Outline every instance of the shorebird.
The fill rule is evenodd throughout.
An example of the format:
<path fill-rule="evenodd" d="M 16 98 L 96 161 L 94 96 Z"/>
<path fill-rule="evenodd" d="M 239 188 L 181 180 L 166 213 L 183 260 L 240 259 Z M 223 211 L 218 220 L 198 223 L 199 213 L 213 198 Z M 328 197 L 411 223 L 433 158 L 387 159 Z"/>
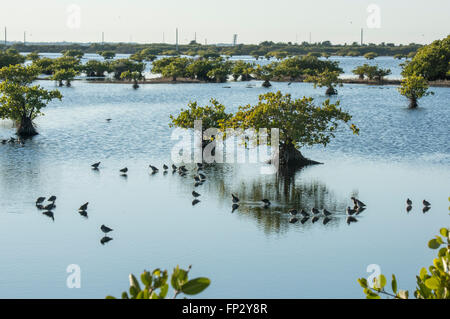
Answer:
<path fill-rule="evenodd" d="M 46 198 L 44 197 L 39 197 L 38 199 L 37 197 L 36 204 L 36 205 L 41 204 L 45 201 Z"/>
<path fill-rule="evenodd" d="M 233 212 L 239 208 L 239 204 L 234 203 L 232 206 L 232 212 Z"/>
<path fill-rule="evenodd" d="M 103 246 L 104 244 L 109 242 L 110 241 L 114 239 L 105 235 L 100 241 Z"/>
<path fill-rule="evenodd" d="M 51 203 L 47 205 L 43 208 L 46 210 L 50 210 L 49 211 L 57 207 L 55 205 L 54 203 Z"/>
<path fill-rule="evenodd" d="M 355 210 L 350 208 L 349 205 L 346 210 L 347 215 L 348 215 L 350 216 L 355 214 Z"/>
<path fill-rule="evenodd" d="M 429 207 L 427 206 L 431 206 L 431 202 L 430 204 L 427 200 L 423 200 L 423 205 Z"/>
<path fill-rule="evenodd" d="M 107 118 L 106 121 L 109 122 L 113 119 Z"/>
<path fill-rule="evenodd" d="M 176 167 L 173 163 L 172 166 L 173 171 L 176 171 L 177 169 L 177 165 Z"/>
<path fill-rule="evenodd" d="M 88 218 L 88 216 L 87 211 L 79 211 L 79 214 L 84 217 L 87 218 Z"/>
<path fill-rule="evenodd" d="M 42 215 L 48 216 L 46 217 L 50 217 L 54 222 L 54 213 L 50 211 L 46 211 L 42 213 L 44 214 Z"/>
<path fill-rule="evenodd" d="M 164 163 L 163 168 L 165 171 L 168 170 L 169 167 L 165 164 Z"/>
<path fill-rule="evenodd" d="M 298 222 L 298 219 L 296 217 L 292 217 L 289 221 L 289 223 L 293 224 Z"/>
<path fill-rule="evenodd" d="M 89 202 L 86 203 L 81 206 L 80 205 L 79 211 L 86 211 L 88 207 Z"/>
<path fill-rule="evenodd" d="M 114 230 L 104 225 L 100 225 L 102 226 L 100 228 L 102 232 L 106 234 Z"/>
<path fill-rule="evenodd" d="M 316 215 L 320 214 L 319 210 L 316 208 L 311 208 L 311 212 L 315 215 Z"/>
<path fill-rule="evenodd" d="M 295 209 L 291 209 L 290 211 L 289 209 L 289 214 L 293 216 L 296 216 L 298 213 L 299 212 Z"/>
<path fill-rule="evenodd" d="M 232 194 L 231 193 L 232 199 L 232 200 L 234 203 L 238 203 L 240 200 L 236 195 Z"/>
<path fill-rule="evenodd" d="M 94 169 L 98 169 L 98 168 L 101 163 L 102 162 L 98 162 L 93 164 L 90 166 Z"/>
<path fill-rule="evenodd" d="M 128 168 L 126 167 L 120 170 L 120 172 L 124 174 L 123 175 L 127 174 L 128 170 Z"/>
<path fill-rule="evenodd" d="M 207 179 L 206 178 L 206 176 L 204 174 L 200 173 L 199 174 L 200 178 L 203 180 Z"/>
<path fill-rule="evenodd" d="M 200 182 L 201 181 L 199 176 L 195 175 L 194 178 L 194 179 L 196 182 Z"/>
<path fill-rule="evenodd" d="M 202 169 L 203 168 L 203 164 L 201 163 L 197 163 L 197 167 L 198 169 Z"/>
<path fill-rule="evenodd" d="M 202 185 L 202 183 L 200 182 L 196 182 L 194 185 L 194 187 L 197 187 Z"/>
<path fill-rule="evenodd" d="M 355 211 L 356 213 L 356 215 L 358 215 L 363 212 L 366 208 L 364 207 L 358 207 L 360 206 L 356 207 Z"/>
<path fill-rule="evenodd" d="M 412 206 L 412 201 L 408 198 L 406 201 L 407 206 Z"/>
<path fill-rule="evenodd" d="M 202 195 L 200 194 L 195 191 L 193 191 L 192 194 L 196 199 L 198 197 Z"/>
<path fill-rule="evenodd" d="M 333 219 L 329 217 L 325 217 L 323 221 L 323 225 L 325 225 L 330 221 Z"/>
<path fill-rule="evenodd" d="M 36 204 L 37 209 L 42 210 L 44 209 L 44 206 L 41 204 Z"/>
<path fill-rule="evenodd" d="M 354 197 L 351 197 L 352 201 L 353 201 L 355 206 L 362 207 L 367 206 L 364 203 Z"/>
<path fill-rule="evenodd" d="M 320 216 L 314 216 L 312 220 L 312 224 L 313 223 L 317 222 L 320 218 Z"/>
<path fill-rule="evenodd" d="M 347 224 L 350 225 L 352 223 L 354 223 L 358 221 L 355 217 L 349 216 L 348 215 L 346 222 L 347 220 Z"/>
<path fill-rule="evenodd" d="M 152 169 L 152 173 L 154 174 L 158 172 L 160 170 L 156 167 L 151 165 L 148 166 Z"/>
<path fill-rule="evenodd" d="M 49 202 L 53 202 L 54 203 L 56 201 L 57 197 L 53 195 L 54 196 L 52 196 L 49 198 L 48 199 Z"/>
<path fill-rule="evenodd" d="M 304 224 L 308 221 L 309 217 L 304 217 L 301 221 L 302 224 Z"/>
<path fill-rule="evenodd" d="M 200 202 L 200 200 L 196 199 L 195 198 L 192 202 L 192 206 L 194 206 Z"/>
<path fill-rule="evenodd" d="M 406 210 L 408 213 L 412 210 L 412 206 L 407 206 Z"/>
<path fill-rule="evenodd" d="M 323 209 L 323 215 L 327 217 L 331 215 L 331 212 L 327 211 L 329 210 Z"/>
<path fill-rule="evenodd" d="M 261 201 L 264 203 L 264 207 L 267 207 L 271 205 L 271 202 L 267 199 L 262 199 Z"/>
<path fill-rule="evenodd" d="M 309 217 L 310 215 L 303 209 L 301 209 L 300 214 L 304 217 Z"/>
<path fill-rule="evenodd" d="M 429 212 L 428 211 L 432 208 L 430 206 L 425 206 L 423 209 L 423 213 Z"/>
<path fill-rule="evenodd" d="M 183 166 L 185 165 L 181 166 L 177 169 L 179 169 L 179 171 L 186 172 L 187 170 L 185 166 Z"/>

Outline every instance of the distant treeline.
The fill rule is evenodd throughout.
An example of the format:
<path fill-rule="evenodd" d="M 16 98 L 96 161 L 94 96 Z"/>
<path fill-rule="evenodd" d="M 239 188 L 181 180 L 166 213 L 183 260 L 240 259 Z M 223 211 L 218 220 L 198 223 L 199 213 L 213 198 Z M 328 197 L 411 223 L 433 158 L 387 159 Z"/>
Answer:
<path fill-rule="evenodd" d="M 80 50 L 85 53 L 96 53 L 99 51 L 113 51 L 120 54 L 133 54 L 147 48 L 149 52 L 156 55 L 172 55 L 181 54 L 193 56 L 205 51 L 231 56 L 240 55 L 247 55 L 257 57 L 268 57 L 276 55 L 283 55 L 290 56 L 312 54 L 319 56 L 328 56 L 332 55 L 345 56 L 361 56 L 372 51 L 379 56 L 404 56 L 415 53 L 422 45 L 412 43 L 408 45 L 396 45 L 392 43 L 371 44 L 361 45 L 357 43 L 341 45 L 334 45 L 328 41 L 312 44 L 305 42 L 301 44 L 285 43 L 276 43 L 269 41 L 262 42 L 258 45 L 248 44 L 241 44 L 233 46 L 202 45 L 193 41 L 188 45 L 179 45 L 177 52 L 175 45 L 158 43 L 152 44 L 116 43 L 68 44 L 31 44 L 15 43 L 7 48 L 11 47 L 21 52 L 42 52 L 57 53 L 69 50 Z M 5 45 L 1 44 L 0 49 L 5 49 Z"/>

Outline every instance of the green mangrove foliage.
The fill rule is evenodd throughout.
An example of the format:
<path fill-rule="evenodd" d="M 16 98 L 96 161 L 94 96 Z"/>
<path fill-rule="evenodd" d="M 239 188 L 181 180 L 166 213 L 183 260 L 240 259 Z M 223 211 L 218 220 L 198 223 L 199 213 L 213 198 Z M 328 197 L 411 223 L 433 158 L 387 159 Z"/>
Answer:
<path fill-rule="evenodd" d="M 144 78 L 140 72 L 134 71 L 133 72 L 129 71 L 124 71 L 126 72 L 122 72 L 120 78 L 126 80 L 133 81 L 133 88 L 135 89 L 139 88 L 138 81 L 143 79 Z"/>
<path fill-rule="evenodd" d="M 376 58 L 377 56 L 378 58 L 378 54 L 374 52 L 369 52 L 365 54 L 364 53 L 364 57 L 369 60 L 372 60 Z"/>
<path fill-rule="evenodd" d="M 0 51 L 0 68 L 1 68 L 12 65 L 21 64 L 25 62 L 25 57 L 18 53 L 17 50 L 11 49 L 9 49 L 4 51 Z"/>
<path fill-rule="evenodd" d="M 380 68 L 377 66 L 373 66 L 366 64 L 364 64 L 364 65 L 356 67 L 352 72 L 353 74 L 358 75 L 359 79 L 363 80 L 365 77 L 369 80 L 375 80 L 379 83 L 381 83 L 384 81 L 384 77 L 391 74 L 391 70 L 389 69 L 384 69 Z"/>
<path fill-rule="evenodd" d="M 409 108 L 417 108 L 418 104 L 418 99 L 422 98 L 422 97 L 435 94 L 431 91 L 428 91 L 429 85 L 425 78 L 419 75 L 414 74 L 405 78 L 401 81 L 401 85 L 398 89 L 401 95 L 405 96 L 410 101 Z"/>
<path fill-rule="evenodd" d="M 121 78 L 122 73 L 127 71 L 134 72 L 139 72 L 141 75 L 145 68 L 145 64 L 141 62 L 136 62 L 130 59 L 118 59 L 111 62 L 110 63 L 110 72 L 114 72 L 114 78 L 118 80 Z"/>
<path fill-rule="evenodd" d="M 130 60 L 131 59 L 138 62 L 142 62 L 144 61 L 151 62 L 155 60 L 156 60 L 157 56 L 151 52 L 153 51 L 149 49 L 144 49 L 138 52 L 137 52 L 130 56 Z"/>
<path fill-rule="evenodd" d="M 78 73 L 73 69 L 58 69 L 52 74 L 51 79 L 56 81 L 61 88 L 63 85 L 63 81 L 67 82 L 66 83 L 66 86 L 69 87 L 71 86 L 71 82 L 75 77 Z"/>
<path fill-rule="evenodd" d="M 448 228 L 442 228 L 439 235 L 432 239 L 428 243 L 428 247 L 434 250 L 438 250 L 437 256 L 433 261 L 433 265 L 429 266 L 427 271 L 425 267 L 421 269 L 419 274 L 416 278 L 417 286 L 413 294 L 416 299 L 450 299 L 450 233 Z M 387 278 L 382 274 L 376 278 L 371 286 L 366 278 L 359 278 L 358 281 L 368 299 L 380 299 L 382 295 L 396 299 L 408 299 L 410 294 L 407 290 L 398 289 L 396 276 L 392 274 L 391 287 L 392 291 L 386 291 Z"/>
<path fill-rule="evenodd" d="M 41 110 L 53 99 L 61 99 L 63 95 L 57 90 L 48 91 L 37 85 L 31 86 L 31 84 L 41 72 L 36 66 L 23 66 L 18 64 L 7 67 L 0 68 L 0 80 L 3 80 L 0 84 L 0 118 L 5 119 L 9 119 L 15 122 L 17 127 L 17 134 L 22 137 L 28 137 L 38 134 L 33 123 L 34 119 L 41 114 Z"/>
<path fill-rule="evenodd" d="M 117 54 L 113 51 L 97 51 L 97 55 L 98 54 L 104 58 L 105 60 L 109 60 L 113 59 L 116 55 Z"/>
<path fill-rule="evenodd" d="M 326 95 L 336 95 L 337 93 L 336 87 L 337 85 L 342 86 L 342 82 L 339 78 L 339 72 L 337 71 L 332 71 L 326 70 L 316 75 L 312 75 L 308 76 L 305 80 L 307 82 L 313 82 L 314 84 L 314 88 L 319 87 L 326 87 L 327 89 L 326 91 Z"/>
<path fill-rule="evenodd" d="M 328 99 L 319 106 L 315 104 L 313 98 L 304 97 L 300 99 L 293 99 L 289 93 L 284 95 L 279 91 L 275 93 L 271 92 L 259 96 L 259 103 L 253 106 L 251 105 L 241 106 L 236 114 L 222 126 L 223 129 L 230 128 L 246 130 L 251 128 L 257 130 L 264 128 L 270 129 L 275 128 L 279 129 L 279 139 L 280 143 L 279 156 L 279 162 L 280 166 L 302 166 L 317 163 L 308 159 L 304 158 L 299 149 L 304 146 L 308 146 L 319 144 L 325 146 L 335 137 L 335 133 L 341 122 L 348 123 L 353 133 L 358 134 L 360 130 L 353 124 L 349 124 L 351 120 L 352 116 L 339 107 L 339 101 L 333 104 Z"/>
<path fill-rule="evenodd" d="M 187 270 L 182 269 L 178 266 L 173 270 L 169 281 L 169 276 L 167 270 L 156 269 L 152 271 L 144 271 L 140 276 L 142 287 L 136 277 L 132 274 L 129 275 L 130 286 L 129 289 L 129 293 L 123 292 L 121 296 L 122 299 L 163 299 L 167 298 L 170 289 L 169 285 L 172 287 L 174 299 L 183 294 L 189 296 L 196 295 L 204 291 L 210 284 L 210 279 L 204 277 L 200 277 L 192 279 L 187 278 L 192 267 L 190 265 Z M 106 299 L 116 299 L 115 297 L 107 296 Z"/>
<path fill-rule="evenodd" d="M 441 80 L 450 79 L 450 34 L 447 37 L 441 40 L 437 40 L 419 49 L 411 61 L 406 62 L 403 67 L 402 76 L 407 77 L 415 74 L 423 77 L 428 81 Z"/>

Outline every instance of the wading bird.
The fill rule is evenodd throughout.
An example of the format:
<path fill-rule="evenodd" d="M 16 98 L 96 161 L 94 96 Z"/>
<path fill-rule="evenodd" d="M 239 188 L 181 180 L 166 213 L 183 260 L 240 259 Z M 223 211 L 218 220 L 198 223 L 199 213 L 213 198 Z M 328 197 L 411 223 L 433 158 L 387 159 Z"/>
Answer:
<path fill-rule="evenodd" d="M 91 165 L 91 166 L 94 170 L 98 169 L 100 164 L 102 163 L 100 162 L 98 162 Z"/>
<path fill-rule="evenodd" d="M 231 193 L 232 199 L 232 200 L 234 203 L 238 203 L 240 200 L 236 195 L 232 194 Z"/>
<path fill-rule="evenodd" d="M 193 191 L 192 194 L 196 199 L 198 197 L 202 195 L 200 194 L 195 191 Z"/>
<path fill-rule="evenodd" d="M 86 203 L 81 206 L 80 205 L 79 211 L 86 211 L 88 207 L 89 203 L 88 201 L 87 203 Z"/>
<path fill-rule="evenodd" d="M 102 232 L 106 234 L 114 230 L 104 225 L 100 225 L 102 226 L 100 228 Z"/>
<path fill-rule="evenodd" d="M 427 200 L 423 200 L 423 205 L 429 207 L 427 206 L 431 206 L 431 202 L 430 204 Z"/>

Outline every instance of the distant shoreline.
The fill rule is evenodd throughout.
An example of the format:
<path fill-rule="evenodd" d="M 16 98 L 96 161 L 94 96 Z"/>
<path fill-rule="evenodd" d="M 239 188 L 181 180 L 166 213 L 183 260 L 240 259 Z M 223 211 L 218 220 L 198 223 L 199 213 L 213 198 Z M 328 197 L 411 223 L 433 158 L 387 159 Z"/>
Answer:
<path fill-rule="evenodd" d="M 174 81 L 170 78 L 159 77 L 161 78 L 147 79 L 142 81 L 138 81 L 138 85 L 153 84 L 213 84 L 211 83 L 220 84 L 227 84 L 231 82 L 223 82 L 224 83 L 202 81 L 195 79 L 184 78 L 180 78 Z M 343 84 L 353 84 L 376 85 L 401 85 L 401 80 L 386 79 L 381 83 L 377 81 L 372 80 L 372 81 L 366 79 L 362 80 L 357 78 L 348 78 L 344 79 L 341 79 Z M 133 82 L 121 80 L 117 80 L 109 78 L 100 78 L 98 79 L 74 79 L 74 81 L 84 81 L 89 83 L 98 84 L 132 84 Z M 450 87 L 450 81 L 446 80 L 441 80 L 439 81 L 429 81 L 428 83 L 430 87 Z M 270 80 L 271 82 L 280 83 L 282 82 L 303 83 L 303 81 Z M 54 81 L 49 78 L 38 78 L 37 80 Z M 251 83 L 253 81 L 246 81 L 247 83 Z M 260 81 L 258 78 L 254 80 Z"/>

